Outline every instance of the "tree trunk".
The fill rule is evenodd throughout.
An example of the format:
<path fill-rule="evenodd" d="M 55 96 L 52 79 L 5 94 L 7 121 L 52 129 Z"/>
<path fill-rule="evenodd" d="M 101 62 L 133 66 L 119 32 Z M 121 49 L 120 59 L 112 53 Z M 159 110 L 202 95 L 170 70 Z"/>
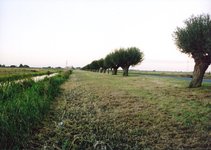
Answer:
<path fill-rule="evenodd" d="M 112 75 L 117 75 L 117 68 L 113 68 L 112 73 Z"/>
<path fill-rule="evenodd" d="M 200 59 L 195 59 L 195 64 L 194 69 L 193 76 L 192 80 L 189 85 L 189 88 L 193 88 L 200 87 L 202 83 L 205 72 L 207 69 L 210 63 L 210 62 L 205 59 L 206 60 Z"/>
<path fill-rule="evenodd" d="M 123 76 L 128 76 L 128 74 L 129 66 L 127 66 L 123 68 Z"/>
<path fill-rule="evenodd" d="M 108 67 L 107 71 L 108 75 L 110 73 L 110 69 Z"/>

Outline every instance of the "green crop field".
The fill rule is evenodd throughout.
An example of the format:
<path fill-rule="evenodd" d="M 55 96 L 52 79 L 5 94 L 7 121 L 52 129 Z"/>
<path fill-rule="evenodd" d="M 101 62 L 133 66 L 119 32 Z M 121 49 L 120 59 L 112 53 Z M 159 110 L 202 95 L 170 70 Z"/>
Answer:
<path fill-rule="evenodd" d="M 42 75 L 51 73 L 55 72 L 57 72 L 60 70 L 58 69 L 47 69 L 31 68 L 1 68 L 0 66 L 0 82 L 5 81 L 11 81 L 25 78 L 29 77 Z"/>
<path fill-rule="evenodd" d="M 113 76 L 109 74 L 97 73 L 76 70 L 68 81 L 62 85 L 63 93 L 51 106 L 50 112 L 45 118 L 40 126 L 32 135 L 28 140 L 28 143 L 24 145 L 26 149 L 110 149 L 116 150 L 131 149 L 137 150 L 140 149 L 209 149 L 211 146 L 210 138 L 211 140 L 211 87 L 210 83 L 203 84 L 201 88 L 187 88 L 189 81 L 185 81 L 167 78 L 160 78 L 156 76 L 129 74 L 129 77 L 124 77 L 120 74 Z"/>

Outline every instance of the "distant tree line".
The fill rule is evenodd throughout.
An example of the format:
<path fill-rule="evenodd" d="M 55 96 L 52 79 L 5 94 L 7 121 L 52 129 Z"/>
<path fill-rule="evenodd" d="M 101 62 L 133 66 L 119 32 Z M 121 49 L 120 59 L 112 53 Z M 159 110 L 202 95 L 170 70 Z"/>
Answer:
<path fill-rule="evenodd" d="M 117 73 L 118 68 L 121 67 L 123 70 L 123 76 L 128 76 L 129 67 L 137 64 L 142 62 L 144 54 L 138 48 L 134 47 L 132 47 L 125 49 L 126 48 L 122 48 L 115 50 L 116 51 L 110 53 L 104 58 L 98 59 L 100 60 L 95 60 L 83 67 L 82 70 L 87 70 L 97 72 L 106 73 L 106 70 L 109 74 L 109 71 L 112 71 L 112 75 L 116 75 Z"/>
<path fill-rule="evenodd" d="M 13 65 L 7 66 L 3 64 L 0 64 L 0 67 L 4 67 L 17 68 L 31 68 L 27 65 L 20 64 L 19 66 Z"/>
<path fill-rule="evenodd" d="M 1 64 L 0 63 L 0 67 L 4 68 L 2 67 L 11 68 L 30 68 L 30 66 L 29 65 L 25 65 L 21 64 L 19 66 L 15 65 L 5 66 L 7 65 Z M 50 66 L 46 67 L 41 67 L 44 69 L 61 69 L 63 68 L 59 66 L 57 67 L 53 67 Z M 70 68 L 73 69 L 73 68 L 74 67 Z"/>
<path fill-rule="evenodd" d="M 21 64 L 20 63 L 19 68 L 31 68 L 27 65 L 25 65 Z"/>
<path fill-rule="evenodd" d="M 0 64 L 0 67 L 7 67 L 3 64 Z"/>

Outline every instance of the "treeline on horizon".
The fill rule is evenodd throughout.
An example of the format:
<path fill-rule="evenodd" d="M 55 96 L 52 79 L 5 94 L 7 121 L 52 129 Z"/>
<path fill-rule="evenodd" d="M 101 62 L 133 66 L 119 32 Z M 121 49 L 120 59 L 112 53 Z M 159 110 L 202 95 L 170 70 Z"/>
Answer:
<path fill-rule="evenodd" d="M 19 66 L 15 65 L 11 65 L 7 66 L 3 64 L 0 64 L 0 68 L 47 68 L 48 69 L 53 68 L 58 69 L 62 69 L 62 67 L 53 67 L 49 66 L 45 67 L 30 67 L 29 65 L 25 65 L 21 64 Z"/>
<path fill-rule="evenodd" d="M 7 66 L 3 64 L 0 64 L 0 67 L 4 67 L 17 68 L 17 67 L 20 68 L 30 68 L 30 66 L 21 64 L 19 66 L 13 65 Z"/>
<path fill-rule="evenodd" d="M 112 71 L 112 75 L 117 75 L 117 71 L 120 66 L 123 70 L 123 76 L 128 76 L 128 71 L 130 66 L 134 66 L 142 62 L 143 60 L 144 55 L 143 52 L 141 52 L 139 48 L 135 47 L 130 47 L 128 48 L 121 48 L 117 49 L 113 52 L 109 53 L 105 58 L 102 58 L 98 60 L 95 60 L 83 67 L 82 70 L 86 70 L 96 72 L 106 73 L 107 70 L 108 74 L 110 69 Z"/>

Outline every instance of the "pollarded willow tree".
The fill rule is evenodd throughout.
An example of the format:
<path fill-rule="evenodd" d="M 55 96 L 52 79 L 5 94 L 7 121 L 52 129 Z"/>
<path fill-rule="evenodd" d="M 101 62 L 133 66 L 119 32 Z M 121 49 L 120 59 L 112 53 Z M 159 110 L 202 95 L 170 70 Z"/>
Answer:
<path fill-rule="evenodd" d="M 120 64 L 119 64 L 120 66 L 123 70 L 123 76 L 128 76 L 128 71 L 130 66 L 133 65 L 131 66 L 137 65 L 137 64 L 142 62 L 143 60 L 143 56 L 144 58 L 143 52 L 141 52 L 138 48 L 134 47 L 129 47 L 131 48 L 123 49 L 124 48 L 119 49 L 118 54 Z"/>
<path fill-rule="evenodd" d="M 173 36 L 175 40 L 177 46 L 183 54 L 184 53 L 191 55 L 195 62 L 192 81 L 190 83 L 189 87 L 191 88 L 196 87 L 200 87 L 202 83 L 205 72 L 209 66 L 211 62 L 211 24 L 210 15 L 206 15 L 192 16 L 184 22 L 186 26 L 179 28 L 178 26 Z"/>
<path fill-rule="evenodd" d="M 119 64 L 121 63 L 119 61 L 120 59 L 118 55 L 118 50 L 115 50 L 115 52 L 113 52 L 107 55 L 105 59 L 105 63 L 107 67 L 112 69 L 112 75 L 117 75 L 117 71 L 120 66 Z"/>
<path fill-rule="evenodd" d="M 120 66 L 120 63 L 121 59 L 119 55 L 119 50 L 116 49 L 115 51 L 111 53 L 111 57 L 112 69 L 112 75 L 117 75 L 117 71 Z"/>
<path fill-rule="evenodd" d="M 100 68 L 100 72 L 103 73 L 101 72 L 105 72 L 106 68 L 104 65 L 104 59 L 102 58 L 98 60 L 98 64 Z"/>
<path fill-rule="evenodd" d="M 104 60 L 104 65 L 107 69 L 108 74 L 110 72 L 108 71 L 114 67 L 114 65 L 112 61 L 112 53 L 111 53 L 107 55 Z"/>

